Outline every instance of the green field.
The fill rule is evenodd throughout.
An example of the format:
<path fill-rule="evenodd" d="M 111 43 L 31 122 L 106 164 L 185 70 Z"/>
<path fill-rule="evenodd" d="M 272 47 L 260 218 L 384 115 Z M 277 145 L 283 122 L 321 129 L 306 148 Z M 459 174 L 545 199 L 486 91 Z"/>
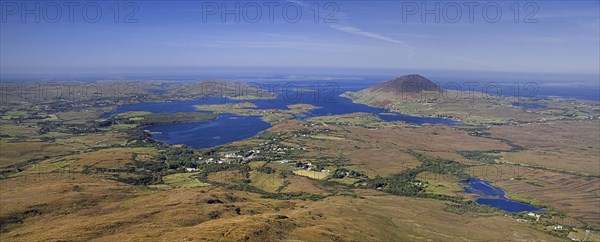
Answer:
<path fill-rule="evenodd" d="M 167 185 L 171 186 L 172 187 L 183 188 L 202 187 L 209 186 L 209 184 L 198 181 L 197 179 L 192 177 L 192 176 L 197 175 L 201 172 L 190 172 L 188 173 L 178 173 L 170 175 L 164 176 L 163 178 L 163 182 Z"/>
<path fill-rule="evenodd" d="M 294 174 L 301 176 L 310 177 L 308 178 L 314 179 L 321 180 L 325 178 L 330 174 L 317 171 L 299 170 L 293 170 Z"/>

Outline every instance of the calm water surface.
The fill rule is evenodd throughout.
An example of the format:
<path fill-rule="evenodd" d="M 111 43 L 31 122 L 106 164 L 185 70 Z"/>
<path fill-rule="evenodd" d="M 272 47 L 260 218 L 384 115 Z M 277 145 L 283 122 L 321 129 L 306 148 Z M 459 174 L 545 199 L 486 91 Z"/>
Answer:
<path fill-rule="evenodd" d="M 275 99 L 255 100 L 234 100 L 223 98 L 207 98 L 195 100 L 168 102 L 151 102 L 120 106 L 110 113 L 103 114 L 99 118 L 107 118 L 115 114 L 134 111 L 145 111 L 156 113 L 194 112 L 198 111 L 193 105 L 250 102 L 255 104 L 258 109 L 288 109 L 287 106 L 293 104 L 309 104 L 319 107 L 307 113 L 302 119 L 320 116 L 348 114 L 358 112 L 372 113 L 377 115 L 386 122 L 401 121 L 414 124 L 422 124 L 429 123 L 434 124 L 457 125 L 453 120 L 442 118 L 417 117 L 399 114 L 389 114 L 389 110 L 354 103 L 349 99 L 338 96 L 347 91 L 355 91 L 365 88 L 355 83 L 350 83 L 346 86 L 326 87 L 325 90 L 318 91 L 299 92 L 292 89 L 287 92 L 279 93 Z M 268 123 L 262 121 L 260 117 L 250 116 L 240 116 L 232 114 L 224 114 L 212 121 L 180 124 L 156 125 L 145 129 L 159 134 L 153 134 L 154 139 L 171 144 L 184 144 L 196 148 L 202 148 L 216 146 L 251 137 L 270 127 Z M 300 82 L 297 87 L 304 88 L 311 88 L 310 84 L 303 87 Z"/>
<path fill-rule="evenodd" d="M 535 211 L 539 211 L 540 209 L 531 205 L 511 200 L 505 196 L 505 192 L 500 188 L 492 186 L 489 181 L 483 180 L 476 178 L 471 178 L 462 182 L 468 185 L 464 190 L 464 192 L 479 195 L 476 199 L 477 204 L 486 205 L 498 208 L 508 212 L 516 212 Z"/>
<path fill-rule="evenodd" d="M 249 138 L 270 127 L 269 123 L 262 121 L 260 117 L 254 116 L 241 116 L 230 114 L 222 114 L 216 119 L 204 122 L 186 123 L 162 125 L 157 125 L 145 128 L 153 133 L 152 138 L 168 144 L 185 144 L 194 148 L 207 148 Z"/>

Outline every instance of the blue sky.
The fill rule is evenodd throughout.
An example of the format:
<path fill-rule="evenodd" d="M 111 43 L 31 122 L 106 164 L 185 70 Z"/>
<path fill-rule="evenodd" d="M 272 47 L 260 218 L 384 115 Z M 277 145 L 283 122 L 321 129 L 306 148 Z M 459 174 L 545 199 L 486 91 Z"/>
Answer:
<path fill-rule="evenodd" d="M 573 73 L 598 75 L 600 71 L 600 10 L 598 1 L 538 2 L 525 9 L 527 2 L 519 2 L 518 23 L 514 21 L 514 1 L 496 1 L 502 12 L 501 18 L 493 24 L 489 19 L 493 19 L 495 8 L 489 6 L 487 20 L 483 15 L 483 7 L 487 2 L 476 2 L 472 23 L 468 18 L 468 7 L 457 1 L 462 12 L 462 18 L 454 24 L 447 20 L 456 15 L 455 8 L 440 0 L 439 23 L 435 22 L 434 15 L 427 15 L 424 22 L 421 18 L 422 7 L 435 8 L 435 2 L 381 1 L 334 1 L 337 11 L 332 7 L 323 9 L 327 2 L 301 1 L 280 2 L 274 9 L 274 21 L 270 22 L 265 1 L 253 1 L 261 6 L 262 18 L 256 23 L 244 21 L 244 17 L 253 18 L 256 10 L 243 1 L 209 2 L 175 1 L 133 1 L 139 10 L 133 17 L 138 23 L 123 23 L 123 19 L 134 8 L 124 9 L 125 2 L 121 2 L 118 24 L 114 22 L 113 2 L 98 2 L 103 14 L 96 23 L 87 22 L 82 16 L 84 1 L 74 8 L 74 21 L 70 22 L 66 6 L 60 5 L 62 15 L 56 24 L 48 21 L 56 16 L 53 6 L 46 6 L 47 2 L 26 2 L 31 10 L 37 3 L 48 12 L 47 17 L 41 9 L 40 23 L 35 23 L 35 15 L 27 15 L 24 23 L 21 18 L 22 4 L 17 9 L 3 1 L 0 41 L 0 68 L 3 73 L 37 73 L 102 72 L 136 70 L 165 70 L 192 69 L 273 67 L 395 69 L 419 70 L 423 69 L 539 73 Z M 302 18 L 293 24 L 282 17 L 284 4 L 291 4 L 302 9 Z M 237 2 L 241 8 L 240 23 L 234 22 L 234 15 L 228 15 L 224 24 L 221 18 L 221 3 L 232 10 Z M 319 3 L 320 11 L 318 24 L 314 22 L 314 3 Z M 210 10 L 211 3 L 219 6 L 214 15 L 202 15 Z M 324 23 L 323 18 L 332 11 L 334 23 Z M 292 19 L 294 7 L 288 10 Z M 87 12 L 94 18 L 93 9 Z M 409 9 L 410 5 L 419 9 Z"/>

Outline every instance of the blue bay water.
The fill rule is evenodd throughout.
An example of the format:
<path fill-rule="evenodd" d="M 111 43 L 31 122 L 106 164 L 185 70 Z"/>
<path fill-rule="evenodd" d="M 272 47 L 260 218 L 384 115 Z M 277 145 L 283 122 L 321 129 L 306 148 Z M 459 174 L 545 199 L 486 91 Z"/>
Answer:
<path fill-rule="evenodd" d="M 251 102 L 255 104 L 258 109 L 288 109 L 287 106 L 291 104 L 309 104 L 320 107 L 296 118 L 305 119 L 318 116 L 333 115 L 339 115 L 360 112 L 376 114 L 383 120 L 388 122 L 399 121 L 415 124 L 429 123 L 434 124 L 457 125 L 453 120 L 441 118 L 417 117 L 395 113 L 391 113 L 387 110 L 354 103 L 349 99 L 338 96 L 347 91 L 359 91 L 382 81 L 374 79 L 357 80 L 337 81 L 330 82 L 320 81 L 296 81 L 279 83 L 281 89 L 275 92 L 278 98 L 261 100 L 237 100 L 215 97 L 184 101 L 164 102 L 154 103 L 152 102 L 121 106 L 117 108 L 111 113 L 103 114 L 99 118 L 107 118 L 114 114 L 132 111 L 147 111 L 157 113 L 195 112 L 194 105 Z M 154 135 L 154 139 L 173 144 L 184 144 L 194 147 L 211 147 L 203 144 L 218 145 L 225 144 L 237 140 L 247 138 L 246 135 L 237 136 L 231 132 L 227 132 L 234 127 L 245 127 L 254 134 L 271 127 L 257 117 L 228 120 L 219 118 L 210 122 L 224 123 L 209 132 L 203 128 L 193 129 L 194 125 L 201 127 L 205 127 L 203 122 L 198 123 L 161 125 L 162 135 Z M 576 98 L 592 100 L 598 100 L 600 93 L 597 88 L 581 87 L 554 87 L 540 86 L 534 97 L 540 98 L 557 96 L 567 98 Z M 517 101 L 512 105 L 527 108 L 543 108 L 534 103 L 521 103 Z M 502 84 L 503 95 L 511 95 L 513 88 L 510 83 Z M 185 138 L 188 133 L 197 138 L 193 139 Z M 186 129 L 186 133 L 177 132 L 178 129 Z M 298 88 L 314 90 L 303 92 Z M 241 80 L 253 83 L 258 80 Z M 253 125 L 244 126 L 246 121 Z M 271 90 L 268 88 L 263 88 L 258 81 L 260 88 Z M 153 91 L 159 95 L 163 92 Z M 218 132 L 222 135 L 212 135 Z M 440 84 L 444 87 L 444 81 Z M 266 83 L 268 87 L 272 83 Z"/>
<path fill-rule="evenodd" d="M 270 127 L 269 123 L 262 121 L 260 117 L 254 116 L 241 116 L 230 114 L 222 114 L 216 119 L 205 122 L 184 123 L 163 125 L 157 125 L 145 128 L 154 133 L 153 138 L 162 142 L 170 144 L 185 144 L 194 148 L 207 148 L 249 138 Z"/>
<path fill-rule="evenodd" d="M 146 111 L 154 113 L 198 112 L 210 112 L 197 110 L 193 105 L 219 104 L 248 102 L 255 103 L 257 109 L 288 109 L 288 105 L 295 104 L 310 104 L 319 108 L 308 112 L 303 116 L 297 118 L 304 119 L 320 116 L 339 115 L 361 112 L 378 115 L 384 121 L 389 122 L 400 121 L 415 124 L 422 124 L 429 123 L 434 124 L 457 125 L 453 120 L 442 118 L 418 117 L 389 112 L 389 110 L 371 107 L 366 105 L 354 103 L 348 98 L 339 97 L 339 95 L 347 91 L 357 91 L 365 87 L 352 82 L 346 86 L 338 86 L 322 92 L 310 91 L 298 91 L 294 88 L 287 92 L 279 93 L 275 99 L 249 100 L 234 100 L 217 97 L 212 97 L 194 100 L 166 102 L 151 102 L 120 106 L 110 113 L 103 114 L 99 118 L 107 118 L 115 114 L 134 111 Z M 171 144 L 184 144 L 194 148 L 203 148 L 216 146 L 251 137 L 272 126 L 262 121 L 260 117 L 250 116 L 241 116 L 233 114 L 222 114 L 217 119 L 205 122 L 159 125 L 144 128 L 158 134 L 153 134 L 154 139 Z M 312 88 L 308 83 L 298 83 L 298 88 Z"/>

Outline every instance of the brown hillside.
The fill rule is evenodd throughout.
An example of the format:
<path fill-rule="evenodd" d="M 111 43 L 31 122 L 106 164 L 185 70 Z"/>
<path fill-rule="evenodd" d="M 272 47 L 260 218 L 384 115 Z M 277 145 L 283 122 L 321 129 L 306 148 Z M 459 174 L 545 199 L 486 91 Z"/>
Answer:
<path fill-rule="evenodd" d="M 441 89 L 439 86 L 430 80 L 420 75 L 416 74 L 411 74 L 402 76 L 393 80 L 387 81 L 367 89 L 368 91 L 379 92 L 399 92 L 404 93 L 409 92 L 436 91 L 440 91 Z"/>

